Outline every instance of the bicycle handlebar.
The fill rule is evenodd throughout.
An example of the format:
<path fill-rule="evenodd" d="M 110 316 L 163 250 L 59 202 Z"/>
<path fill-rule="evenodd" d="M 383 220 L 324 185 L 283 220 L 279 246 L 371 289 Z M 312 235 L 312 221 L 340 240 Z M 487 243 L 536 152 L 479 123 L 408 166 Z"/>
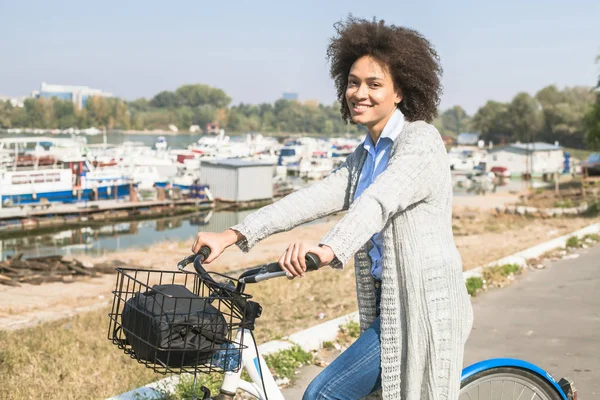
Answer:
<path fill-rule="evenodd" d="M 238 280 L 241 283 L 254 283 L 278 277 L 285 276 L 286 273 L 277 262 L 265 264 L 261 267 L 255 268 L 248 270 L 241 274 Z M 216 283 L 202 265 L 202 262 L 208 258 L 211 252 L 210 248 L 203 245 L 197 254 L 193 254 L 180 261 L 177 265 L 178 269 L 183 271 L 188 264 L 193 263 L 194 268 L 201 279 Z M 320 259 L 315 253 L 306 253 L 305 260 L 308 271 L 313 271 L 318 269 L 320 264 Z"/>

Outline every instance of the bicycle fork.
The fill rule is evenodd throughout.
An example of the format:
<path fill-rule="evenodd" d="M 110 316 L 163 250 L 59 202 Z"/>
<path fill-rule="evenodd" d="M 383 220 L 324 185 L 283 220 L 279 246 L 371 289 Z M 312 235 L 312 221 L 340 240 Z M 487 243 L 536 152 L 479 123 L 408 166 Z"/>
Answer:
<path fill-rule="evenodd" d="M 242 368 L 237 372 L 226 372 L 224 378 L 220 392 L 213 400 L 233 400 L 237 389 L 241 389 L 256 397 L 261 400 L 285 400 L 268 367 L 261 354 L 256 351 L 256 344 L 249 330 L 244 330 L 244 344 L 246 347 L 242 352 Z M 242 370 L 246 370 L 253 382 L 247 382 L 241 378 Z M 235 341 L 239 344 L 243 336 L 241 330 L 237 333 Z M 263 389 L 263 381 L 266 392 L 266 397 Z"/>

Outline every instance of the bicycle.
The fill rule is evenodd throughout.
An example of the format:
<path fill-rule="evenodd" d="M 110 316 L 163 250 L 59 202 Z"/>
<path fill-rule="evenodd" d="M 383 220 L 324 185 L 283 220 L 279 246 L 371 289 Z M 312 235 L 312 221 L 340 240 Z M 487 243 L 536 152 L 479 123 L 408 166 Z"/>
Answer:
<path fill-rule="evenodd" d="M 178 271 L 157 271 L 123 268 L 117 268 L 118 273 L 109 326 L 109 340 L 139 362 L 159 373 L 189 373 L 194 376 L 194 393 L 196 393 L 197 373 L 224 373 L 224 379 L 218 394 L 214 398 L 206 387 L 201 386 L 202 400 L 233 400 L 238 389 L 243 391 L 261 400 L 285 400 L 256 344 L 253 334 L 255 320 L 261 315 L 262 309 L 259 304 L 250 300 L 251 296 L 244 293 L 246 285 L 285 276 L 278 263 L 271 263 L 245 271 L 236 279 L 220 273 L 206 271 L 201 263 L 211 254 L 209 247 L 203 247 L 198 253 L 187 257 L 178 263 Z M 557 381 L 540 367 L 519 359 L 500 358 L 482 361 L 467 367 L 462 371 L 460 400 L 515 400 L 519 399 L 560 400 L 577 400 L 577 393 L 573 382 L 566 378 Z M 150 335 L 145 338 L 136 333 L 135 328 L 123 326 L 125 308 L 142 293 L 157 292 L 156 285 L 150 286 L 153 281 L 162 287 L 169 282 L 190 288 L 195 297 L 191 301 L 189 296 L 164 295 L 158 308 L 161 321 L 165 322 L 166 336 L 177 339 L 183 332 L 187 335 L 191 332 L 201 338 L 185 350 L 188 338 L 184 339 L 184 350 L 173 340 L 165 345 Z M 170 312 L 174 301 L 184 305 L 182 314 L 188 322 L 174 323 L 179 314 Z M 307 271 L 317 270 L 320 262 L 316 255 L 309 253 L 306 258 Z M 204 317 L 199 321 L 194 317 L 196 311 L 192 312 L 192 303 L 199 300 L 205 305 L 200 313 Z M 225 322 L 216 323 L 212 309 L 218 310 Z M 196 272 L 185 271 L 185 267 L 192 262 Z M 251 382 L 241 379 L 243 369 L 247 372 Z M 225 282 L 218 282 L 213 276 L 223 277 Z M 217 339 L 215 331 L 223 333 Z M 211 317 L 205 321 L 205 314 Z M 199 346 L 203 339 L 205 345 Z"/>

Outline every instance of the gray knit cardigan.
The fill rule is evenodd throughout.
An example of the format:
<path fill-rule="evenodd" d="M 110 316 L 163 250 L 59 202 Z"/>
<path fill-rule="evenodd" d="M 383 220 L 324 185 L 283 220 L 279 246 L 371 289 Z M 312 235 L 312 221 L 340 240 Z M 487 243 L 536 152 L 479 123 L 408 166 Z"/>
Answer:
<path fill-rule="evenodd" d="M 382 391 L 371 397 L 389 400 L 423 400 L 458 399 L 464 346 L 472 325 L 472 309 L 462 276 L 462 261 L 453 239 L 451 215 L 452 211 L 452 185 L 446 150 L 436 128 L 422 121 L 405 123 L 393 146 L 387 167 L 357 199 L 352 200 L 367 153 L 360 145 L 341 166 L 324 179 L 250 215 L 241 223 L 231 228 L 245 236 L 237 245 L 246 252 L 257 242 L 274 233 L 289 230 L 300 224 L 343 210 L 349 211 L 319 242 L 332 248 L 336 258 L 331 266 L 341 268 L 354 253 L 361 330 L 365 330 L 376 318 L 374 289 L 368 243 L 374 233 L 383 232 L 381 316 L 381 351 Z"/>

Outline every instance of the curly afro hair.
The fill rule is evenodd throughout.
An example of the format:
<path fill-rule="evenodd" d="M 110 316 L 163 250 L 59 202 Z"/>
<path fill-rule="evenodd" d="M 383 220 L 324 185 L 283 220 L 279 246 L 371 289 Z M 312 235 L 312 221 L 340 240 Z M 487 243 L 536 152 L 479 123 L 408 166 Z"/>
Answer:
<path fill-rule="evenodd" d="M 331 62 L 330 75 L 334 80 L 338 99 L 341 104 L 342 118 L 347 122 L 352 122 L 345 95 L 349 71 L 356 60 L 364 56 L 370 56 L 389 68 L 395 87 L 402 89 L 403 99 L 398 106 L 408 121 L 422 120 L 430 122 L 436 117 L 442 89 L 440 81 L 442 72 L 439 56 L 429 41 L 415 30 L 393 25 L 385 25 L 384 21 L 370 21 L 354 17 L 350 15 L 347 20 L 338 22 L 334 26 L 338 35 L 331 39 L 327 52 L 327 58 Z"/>

